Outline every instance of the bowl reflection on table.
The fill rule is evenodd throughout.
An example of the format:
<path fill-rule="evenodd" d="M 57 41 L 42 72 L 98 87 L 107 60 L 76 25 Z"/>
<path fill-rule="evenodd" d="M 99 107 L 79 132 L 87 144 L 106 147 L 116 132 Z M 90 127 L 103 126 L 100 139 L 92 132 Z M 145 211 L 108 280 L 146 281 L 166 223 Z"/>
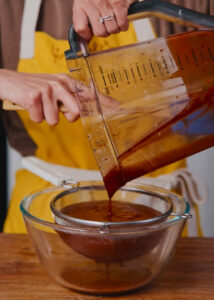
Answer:
<path fill-rule="evenodd" d="M 60 206 L 87 201 L 98 201 L 107 197 L 102 182 L 80 182 L 78 187 L 69 189 L 56 188 L 40 191 L 23 199 L 21 207 L 29 237 L 33 244 L 42 265 L 55 280 L 65 286 L 81 292 L 96 294 L 114 294 L 134 290 L 151 282 L 164 267 L 168 261 L 179 237 L 185 221 L 182 217 L 170 215 L 157 221 L 152 221 L 148 224 L 138 221 L 124 224 L 91 222 L 56 223 L 54 216 L 51 212 L 50 207 L 53 203 L 53 199 L 60 199 Z M 189 213 L 189 207 L 183 198 L 165 190 L 147 186 L 143 186 L 130 183 L 115 194 L 114 198 L 118 201 L 142 204 L 158 209 L 157 203 L 165 201 L 172 203 L 173 213 Z M 43 213 L 49 209 L 49 215 Z"/>

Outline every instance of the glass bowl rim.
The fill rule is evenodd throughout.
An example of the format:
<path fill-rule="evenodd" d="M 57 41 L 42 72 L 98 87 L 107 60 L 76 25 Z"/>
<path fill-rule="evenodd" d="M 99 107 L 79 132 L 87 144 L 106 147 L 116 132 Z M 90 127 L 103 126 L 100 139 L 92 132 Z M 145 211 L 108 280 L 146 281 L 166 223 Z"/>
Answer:
<path fill-rule="evenodd" d="M 71 185 L 69 188 L 66 184 L 66 188 L 61 186 L 53 186 L 45 189 L 41 189 L 30 194 L 24 197 L 20 204 L 20 209 L 23 215 L 23 217 L 28 219 L 32 222 L 38 223 L 39 224 L 56 230 L 68 232 L 76 232 L 76 231 L 84 233 L 85 232 L 90 232 L 92 227 L 78 228 L 60 224 L 47 221 L 37 217 L 30 213 L 28 211 L 26 207 L 27 203 L 31 204 L 34 198 L 42 194 L 53 192 L 58 190 L 62 192 L 61 193 L 67 190 L 72 189 L 77 189 L 79 183 L 89 187 L 96 185 L 104 186 L 103 182 L 94 180 L 95 181 L 81 181 L 76 185 Z M 161 193 L 165 194 L 169 197 L 174 197 L 175 200 L 181 200 L 184 202 L 185 206 L 184 210 L 181 214 L 189 214 L 190 210 L 190 206 L 187 200 L 182 196 L 163 188 L 160 188 L 153 185 L 134 183 L 130 182 L 120 189 L 131 187 L 137 188 L 137 189 L 148 193 L 148 191 L 156 194 Z M 166 226 L 170 226 L 174 224 L 183 220 L 183 217 L 179 215 L 174 215 L 170 219 L 166 218 L 162 222 L 154 223 L 147 224 L 140 227 L 140 231 L 145 231 L 159 229 Z M 121 222 L 111 222 L 113 223 L 105 222 L 99 222 L 100 228 L 111 227 L 115 223 L 123 223 Z M 139 221 L 133 221 L 138 222 L 132 225 L 142 225 L 138 223 L 141 222 Z M 131 226 L 129 228 L 131 231 Z"/>

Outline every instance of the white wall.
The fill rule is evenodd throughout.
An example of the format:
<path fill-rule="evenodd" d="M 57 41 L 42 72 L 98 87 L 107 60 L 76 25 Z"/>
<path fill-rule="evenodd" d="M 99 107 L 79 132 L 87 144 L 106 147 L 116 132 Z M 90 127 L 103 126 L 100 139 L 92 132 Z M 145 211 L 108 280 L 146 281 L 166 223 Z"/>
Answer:
<path fill-rule="evenodd" d="M 204 182 L 207 187 L 208 191 L 208 201 L 204 204 L 200 206 L 200 211 L 202 226 L 204 233 L 205 236 L 214 236 L 214 149 L 213 147 L 209 149 L 195 155 L 187 159 L 189 169 L 195 174 Z"/>

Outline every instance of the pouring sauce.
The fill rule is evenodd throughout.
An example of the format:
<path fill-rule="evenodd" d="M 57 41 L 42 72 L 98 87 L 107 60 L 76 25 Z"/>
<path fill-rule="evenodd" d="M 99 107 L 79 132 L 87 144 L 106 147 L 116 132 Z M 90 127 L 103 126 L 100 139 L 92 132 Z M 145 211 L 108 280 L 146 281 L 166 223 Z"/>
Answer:
<path fill-rule="evenodd" d="M 126 183 L 138 177 L 149 173 L 162 167 L 187 157 L 193 154 L 208 148 L 214 145 L 214 87 L 212 87 L 207 90 L 201 91 L 188 96 L 190 97 L 189 104 L 181 112 L 165 124 L 154 130 L 139 142 L 117 157 L 120 169 L 116 168 L 112 170 L 104 176 L 104 182 L 110 199 L 117 190 Z M 142 126 L 139 122 L 138 127 Z M 154 124 L 155 122 L 155 115 L 154 117 Z"/>
<path fill-rule="evenodd" d="M 104 178 L 104 182 L 110 198 L 122 186 L 129 181 L 208 148 L 214 145 L 214 30 L 189 32 L 158 39 L 153 41 L 137 45 L 131 48 L 126 48 L 106 55 L 106 62 L 101 55 L 99 65 L 102 67 L 102 74 L 97 75 L 94 65 L 98 64 L 95 60 L 91 62 L 96 78 L 95 84 L 98 91 L 105 91 L 105 84 L 109 91 L 108 95 L 120 103 L 120 107 L 111 111 L 106 110 L 99 96 L 97 100 L 101 107 L 104 122 L 108 135 L 106 147 L 115 159 L 114 166 L 108 167 L 106 161 L 102 162 L 103 156 L 108 156 L 108 151 L 101 145 L 97 155 L 97 159 Z M 112 68 L 117 80 L 108 80 L 112 73 Z M 96 139 L 96 143 L 92 144 L 93 149 L 100 146 Z M 91 127 L 92 136 L 97 134 Z M 105 83 L 102 82 L 102 76 L 105 76 Z M 111 142 L 112 150 L 108 143 L 109 139 Z M 99 158 L 99 152 L 104 153 Z M 100 135 L 102 142 L 104 135 Z"/>
<path fill-rule="evenodd" d="M 118 166 L 110 170 L 103 178 L 110 200 L 83 202 L 65 207 L 62 212 L 72 217 L 86 220 L 106 222 L 123 222 L 143 220 L 160 215 L 158 211 L 144 205 L 115 201 L 111 201 L 112 197 L 117 190 L 127 182 L 131 180 L 208 148 L 214 145 L 214 73 L 213 65 L 214 61 L 213 48 L 213 38 L 207 37 L 209 42 L 207 48 L 200 47 L 202 36 L 195 33 L 191 36 L 186 34 L 178 36 L 167 41 L 175 62 L 177 61 L 178 71 L 171 74 L 171 78 L 181 78 L 186 89 L 186 104 L 179 113 L 172 114 L 171 118 L 156 128 L 155 126 L 157 114 L 151 115 L 151 131 L 129 147 L 129 137 L 133 131 L 126 134 L 122 132 L 121 137 L 126 138 L 125 151 L 114 151 L 117 155 Z M 61 232 L 59 233 L 66 244 L 78 253 L 104 266 L 101 272 L 95 271 L 91 288 L 90 278 L 86 278 L 81 274 L 71 280 L 78 280 L 78 284 L 88 291 L 93 290 L 97 291 L 101 290 L 110 293 L 117 292 L 117 287 L 124 291 L 127 284 L 131 290 L 147 281 L 151 275 L 151 271 L 149 267 L 142 268 L 141 271 L 130 272 L 132 264 L 144 264 L 149 253 L 153 255 L 157 251 L 162 239 L 166 233 L 166 228 L 144 234 L 117 235 L 111 234 L 101 235 L 97 233 L 86 235 L 77 234 L 71 235 Z M 197 51 L 193 49 L 191 53 L 194 65 L 190 64 L 186 58 L 186 66 L 182 65 L 182 58 L 179 53 L 186 55 L 194 43 L 199 46 Z M 142 116 L 137 112 L 132 114 L 131 119 L 140 121 L 135 128 L 142 128 Z M 124 116 L 121 116 L 121 125 L 108 122 L 106 115 L 107 125 L 115 126 L 119 135 L 119 129 L 123 130 Z M 121 273 L 127 268 L 127 282 L 123 281 L 126 276 L 122 279 Z M 118 136 L 112 134 L 113 144 L 116 145 Z M 64 278 L 69 280 L 70 273 L 64 270 Z M 107 131 L 112 133 L 110 126 Z M 118 267 L 115 273 L 115 263 Z M 207 34 L 213 36 L 213 32 Z M 127 112 L 127 118 L 131 117 Z M 125 263 L 126 268 L 122 269 Z M 193 85 L 198 85 L 196 89 Z M 119 117 L 116 122 L 120 122 Z"/>

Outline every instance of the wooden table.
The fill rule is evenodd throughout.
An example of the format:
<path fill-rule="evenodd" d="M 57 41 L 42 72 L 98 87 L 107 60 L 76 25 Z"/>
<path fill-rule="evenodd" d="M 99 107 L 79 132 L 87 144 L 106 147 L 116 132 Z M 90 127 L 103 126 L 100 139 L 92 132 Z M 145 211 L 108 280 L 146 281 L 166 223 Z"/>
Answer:
<path fill-rule="evenodd" d="M 43 300 L 62 300 L 66 299 L 73 300 L 94 300 L 98 299 L 107 300 L 119 299 L 140 300 L 181 300 L 185 299 L 192 300 L 197 299 L 214 300 L 214 238 L 191 238 L 181 239 L 178 244 L 174 255 L 166 270 L 150 285 L 138 291 L 122 296 L 115 296 L 111 297 L 101 296 L 91 296 L 80 294 L 59 285 L 52 280 L 41 267 L 26 235 L 0 234 L 0 300 L 32 300 L 36 299 Z"/>

